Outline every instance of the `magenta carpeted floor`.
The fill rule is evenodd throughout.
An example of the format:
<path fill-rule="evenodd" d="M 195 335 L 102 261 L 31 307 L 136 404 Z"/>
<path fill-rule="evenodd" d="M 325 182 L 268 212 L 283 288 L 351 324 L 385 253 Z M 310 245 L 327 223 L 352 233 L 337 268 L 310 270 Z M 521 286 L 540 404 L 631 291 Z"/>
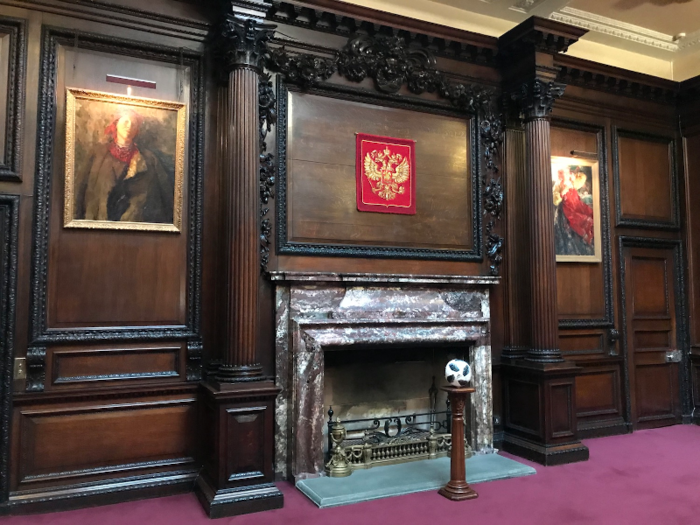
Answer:
<path fill-rule="evenodd" d="M 433 491 L 334 508 L 320 510 L 290 484 L 279 484 L 285 495 L 285 507 L 281 510 L 209 521 L 193 494 L 154 499 L 53 514 L 5 518 L 0 520 L 3 525 L 49 524 L 54 525 L 142 525 L 194 525 L 212 523 L 219 525 L 254 525 L 272 524 L 295 525 L 411 525 L 439 523 L 451 523 L 528 525 L 569 524 L 659 525 L 700 524 L 700 426 L 677 426 L 654 430 L 641 431 L 633 434 L 585 441 L 590 450 L 589 462 L 555 467 L 536 466 L 538 475 L 474 485 L 480 497 L 473 501 L 450 502 Z"/>

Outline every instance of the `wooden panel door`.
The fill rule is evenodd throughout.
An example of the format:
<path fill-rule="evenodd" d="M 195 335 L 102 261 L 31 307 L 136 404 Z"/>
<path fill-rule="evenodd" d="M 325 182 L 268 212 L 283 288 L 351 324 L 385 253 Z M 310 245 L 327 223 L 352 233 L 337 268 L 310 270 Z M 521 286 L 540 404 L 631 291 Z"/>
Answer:
<path fill-rule="evenodd" d="M 674 286 L 676 279 L 674 268 L 674 248 L 657 248 L 625 247 L 624 252 L 625 276 L 623 285 L 625 289 L 626 331 L 627 353 L 629 371 L 631 416 L 634 429 L 651 428 L 681 423 L 681 416 L 679 381 L 680 352 L 677 347 L 676 324 L 676 302 Z"/>

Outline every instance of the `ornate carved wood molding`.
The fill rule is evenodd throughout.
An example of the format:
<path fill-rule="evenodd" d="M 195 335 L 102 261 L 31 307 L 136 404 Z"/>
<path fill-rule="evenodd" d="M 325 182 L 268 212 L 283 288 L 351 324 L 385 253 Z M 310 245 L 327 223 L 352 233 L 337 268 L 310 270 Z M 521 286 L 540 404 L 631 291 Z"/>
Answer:
<path fill-rule="evenodd" d="M 226 75 L 234 69 L 241 67 L 248 67 L 256 69 L 261 69 L 262 61 L 268 50 L 267 45 L 274 33 L 276 26 L 267 24 L 262 24 L 251 18 L 241 19 L 229 13 L 222 17 L 221 22 L 213 29 L 212 38 L 212 51 L 216 60 L 217 70 L 221 75 Z"/>
<path fill-rule="evenodd" d="M 486 254 L 489 260 L 490 273 L 495 276 L 499 274 L 500 266 L 503 260 L 502 252 L 504 245 L 504 238 L 496 232 L 497 221 L 500 220 L 504 205 L 504 193 L 500 177 L 501 146 L 503 142 L 504 131 L 502 119 L 494 114 L 489 112 L 481 122 L 480 136 L 482 140 L 485 163 L 485 168 L 489 176 L 488 180 L 484 180 L 483 197 L 483 205 L 484 215 L 488 216 L 485 228 L 485 242 Z"/>
<path fill-rule="evenodd" d="M 436 93 L 459 112 L 476 116 L 481 130 L 473 138 L 479 142 L 484 161 L 484 175 L 475 177 L 477 181 L 482 181 L 481 194 L 483 214 L 487 214 L 485 248 L 492 275 L 498 275 L 504 240 L 495 230 L 503 208 L 503 192 L 499 172 L 503 131 L 502 118 L 498 115 L 496 97 L 492 90 L 451 81 L 435 67 L 436 59 L 428 49 L 409 48 L 402 37 L 360 34 L 351 37 L 343 48 L 331 57 L 307 54 L 290 54 L 283 48 L 272 49 L 267 57 L 266 64 L 269 69 L 280 74 L 284 81 L 298 85 L 303 89 L 310 89 L 322 84 L 330 90 L 332 84 L 324 84 L 335 72 L 351 81 L 359 83 L 368 78 L 374 79 L 375 89 L 386 96 L 396 97 L 409 105 L 410 97 L 404 97 L 397 94 L 405 85 L 412 94 Z M 262 252 L 267 262 L 268 228 L 263 218 Z M 269 195 L 263 181 L 268 179 L 261 167 L 261 199 L 265 205 Z M 278 129 L 279 155 L 284 160 L 284 130 Z M 271 157 L 265 155 L 261 145 L 261 162 L 271 162 Z M 475 226 L 480 224 L 480 210 L 475 216 Z M 478 225 L 476 232 L 480 239 L 482 231 Z M 285 237 L 279 229 L 277 238 Z M 398 256 L 401 252 L 397 250 L 392 256 Z M 282 187 L 282 200 L 286 195 Z M 277 204 L 284 209 L 284 202 Z M 283 117 L 282 127 L 287 124 Z M 481 257 L 480 247 L 476 253 Z M 282 105 L 284 101 L 280 98 L 278 102 Z M 282 106 L 280 113 L 285 114 Z"/>
<path fill-rule="evenodd" d="M 271 70 L 284 74 L 286 82 L 297 84 L 306 89 L 330 78 L 335 71 L 347 79 L 358 83 L 367 78 L 372 78 L 378 91 L 389 94 L 395 94 L 405 85 L 412 94 L 436 93 L 442 98 L 447 100 L 458 110 L 475 114 L 494 97 L 493 91 L 448 80 L 444 74 L 435 67 L 436 59 L 429 50 L 408 47 L 403 38 L 380 35 L 371 36 L 360 34 L 350 38 L 346 44 L 335 56 L 328 58 L 307 54 L 289 54 L 283 47 L 271 51 L 267 61 L 267 67 Z"/>
<path fill-rule="evenodd" d="M 31 346 L 27 348 L 26 359 L 26 381 L 25 392 L 40 392 L 44 390 L 45 374 L 46 346 Z"/>
<path fill-rule="evenodd" d="M 20 19 L 1 17 L 0 22 L 0 35 L 9 35 L 8 62 L 2 64 L 2 74 L 7 76 L 7 93 L 5 122 L 0 122 L 5 128 L 4 158 L 0 158 L 0 181 L 21 182 L 22 178 L 20 172 L 24 105 L 25 87 L 26 35 L 26 22 Z"/>
<path fill-rule="evenodd" d="M 428 49 L 437 56 L 468 62 L 490 65 L 495 65 L 497 49 L 497 38 L 404 17 L 360 6 L 345 3 L 336 5 L 332 1 L 322 0 L 290 3 L 273 0 L 273 5 L 267 13 L 267 18 L 278 23 L 292 25 L 347 37 L 359 32 L 372 36 L 379 34 L 403 38 L 408 46 L 417 45 Z M 342 13 L 333 8 L 343 9 Z"/>
<path fill-rule="evenodd" d="M 409 48 L 401 37 L 356 35 L 346 45 L 339 53 L 337 64 L 339 73 L 351 81 L 360 82 L 368 77 L 373 79 L 377 90 L 384 93 L 396 93 L 406 83 L 412 93 L 420 93 L 428 90 L 433 91 L 438 87 L 438 83 L 444 80 L 436 69 L 436 60 L 433 54 L 422 48 Z"/>
<path fill-rule="evenodd" d="M 260 163 L 259 174 L 261 207 L 260 208 L 260 264 L 262 273 L 266 273 L 269 259 L 272 225 L 271 219 L 267 216 L 270 210 L 267 206 L 270 198 L 274 198 L 275 174 L 274 156 L 267 152 L 266 137 L 276 123 L 277 119 L 276 98 L 271 77 L 268 73 L 263 72 L 259 76 L 258 92 L 259 124 L 260 134 L 259 139 L 260 147 Z"/>
<path fill-rule="evenodd" d="M 267 61 L 267 67 L 276 72 L 282 73 L 287 81 L 307 89 L 321 82 L 328 80 L 337 71 L 337 57 L 329 58 L 308 54 L 301 54 L 291 55 L 286 52 L 284 48 L 278 48 L 270 51 Z"/>
<path fill-rule="evenodd" d="M 0 195 L 0 265 L 0 329 L 0 505 L 7 500 L 9 491 L 10 425 L 12 410 L 12 392 L 13 378 L 15 321 L 17 297 L 18 243 L 19 209 L 20 197 L 16 195 Z"/>
<path fill-rule="evenodd" d="M 519 107 L 521 115 L 526 121 L 535 119 L 549 118 L 553 109 L 554 102 L 563 95 L 566 86 L 561 83 L 553 81 L 544 81 L 536 78 L 528 82 L 522 83 L 518 89 L 514 90 L 511 94 L 511 99 L 517 103 Z"/>
<path fill-rule="evenodd" d="M 34 230 L 33 234 L 31 312 L 30 324 L 31 336 L 30 346 L 32 357 L 28 356 L 28 374 L 27 389 L 32 392 L 43 388 L 43 363 L 46 346 L 57 343 L 176 339 L 188 341 L 187 366 L 191 380 L 199 379 L 195 370 L 199 370 L 199 357 L 195 350 L 201 343 L 200 323 L 201 319 L 202 235 L 203 224 L 202 215 L 203 186 L 204 94 L 203 55 L 199 52 L 144 43 L 101 35 L 51 27 L 43 27 L 40 81 L 39 117 L 35 187 Z M 188 227 L 189 245 L 187 253 L 187 309 L 185 326 L 148 326 L 106 327 L 98 329 L 73 328 L 65 330 L 51 330 L 47 325 L 47 307 L 50 198 L 51 176 L 53 172 L 56 82 L 58 71 L 57 54 L 60 45 L 73 46 L 79 36 L 80 48 L 182 65 L 191 70 L 191 88 L 190 103 L 192 117 L 189 122 L 189 169 L 187 177 L 189 191 L 188 214 Z"/>

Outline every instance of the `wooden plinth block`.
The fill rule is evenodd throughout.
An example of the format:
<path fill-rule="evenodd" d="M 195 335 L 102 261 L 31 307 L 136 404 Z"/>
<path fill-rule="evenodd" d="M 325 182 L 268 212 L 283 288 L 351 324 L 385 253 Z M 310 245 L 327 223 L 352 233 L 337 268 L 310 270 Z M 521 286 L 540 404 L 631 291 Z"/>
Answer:
<path fill-rule="evenodd" d="M 197 481 L 195 488 L 198 498 L 211 519 L 279 508 L 283 507 L 283 495 L 274 484 L 273 460 L 274 438 L 274 405 L 279 389 L 270 381 L 229 384 L 202 384 L 200 397 L 201 415 L 201 434 L 204 456 L 203 470 Z"/>
<path fill-rule="evenodd" d="M 504 382 L 504 420 L 505 432 L 503 446 L 503 450 L 545 465 L 556 465 L 588 460 L 589 455 L 588 449 L 579 441 L 577 427 L 575 389 L 575 380 L 581 369 L 571 362 L 553 363 L 536 363 L 525 360 L 520 360 L 513 363 L 503 363 L 501 368 Z"/>
<path fill-rule="evenodd" d="M 438 491 L 442 496 L 454 501 L 458 501 L 477 498 L 478 494 L 472 489 L 466 481 L 464 427 L 464 409 L 467 397 L 476 390 L 472 387 L 461 387 L 445 386 L 440 388 L 448 394 L 452 409 L 452 436 L 451 459 L 451 479 L 443 488 Z"/>

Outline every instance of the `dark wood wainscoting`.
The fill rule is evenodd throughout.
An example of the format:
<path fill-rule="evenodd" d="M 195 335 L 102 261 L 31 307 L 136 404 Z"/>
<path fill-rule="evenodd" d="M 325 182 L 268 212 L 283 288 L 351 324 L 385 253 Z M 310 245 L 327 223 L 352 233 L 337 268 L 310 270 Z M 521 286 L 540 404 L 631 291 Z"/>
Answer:
<path fill-rule="evenodd" d="M 600 262 L 558 262 L 557 269 L 559 326 L 560 330 L 559 343 L 564 358 L 576 363 L 582 370 L 576 381 L 577 426 L 581 437 L 591 437 L 627 432 L 624 409 L 624 384 L 623 361 L 618 352 L 615 335 L 612 255 L 607 144 L 607 128 L 603 123 L 599 124 L 565 118 L 554 118 L 552 132 L 552 156 L 572 157 L 572 152 L 598 162 L 599 192 L 594 198 L 599 200 L 601 245 Z"/>
<path fill-rule="evenodd" d="M 190 490 L 200 466 L 197 428 L 197 394 L 202 346 L 201 319 L 205 86 L 203 43 L 209 23 L 197 9 L 185 5 L 147 13 L 125 5 L 55 3 L 50 6 L 31 2 L 0 6 L 0 337 L 0 416 L 2 420 L 0 462 L 0 512 L 23 513 L 76 507 Z M 72 190 L 66 184 L 66 157 L 73 144 L 67 142 L 67 88 L 81 89 L 185 104 L 181 220 L 180 232 L 64 227 L 64 205 Z M 95 141 L 106 141 L 110 114 L 90 120 Z M 154 81 L 153 89 L 110 82 L 107 75 Z M 177 147 L 163 148 L 161 163 L 169 174 Z M 142 130 L 157 128 L 152 117 Z M 148 148 L 142 135 L 142 153 Z"/>
<path fill-rule="evenodd" d="M 197 422 L 196 385 L 167 389 L 158 394 L 113 390 L 90 395 L 69 393 L 18 396 L 15 400 L 12 428 L 13 438 L 10 503 L 15 512 L 84 506 L 83 498 L 92 497 L 94 501 L 109 502 L 130 497 L 129 491 L 159 487 L 154 493 L 169 493 L 180 490 L 191 490 L 199 468 L 195 429 Z"/>

